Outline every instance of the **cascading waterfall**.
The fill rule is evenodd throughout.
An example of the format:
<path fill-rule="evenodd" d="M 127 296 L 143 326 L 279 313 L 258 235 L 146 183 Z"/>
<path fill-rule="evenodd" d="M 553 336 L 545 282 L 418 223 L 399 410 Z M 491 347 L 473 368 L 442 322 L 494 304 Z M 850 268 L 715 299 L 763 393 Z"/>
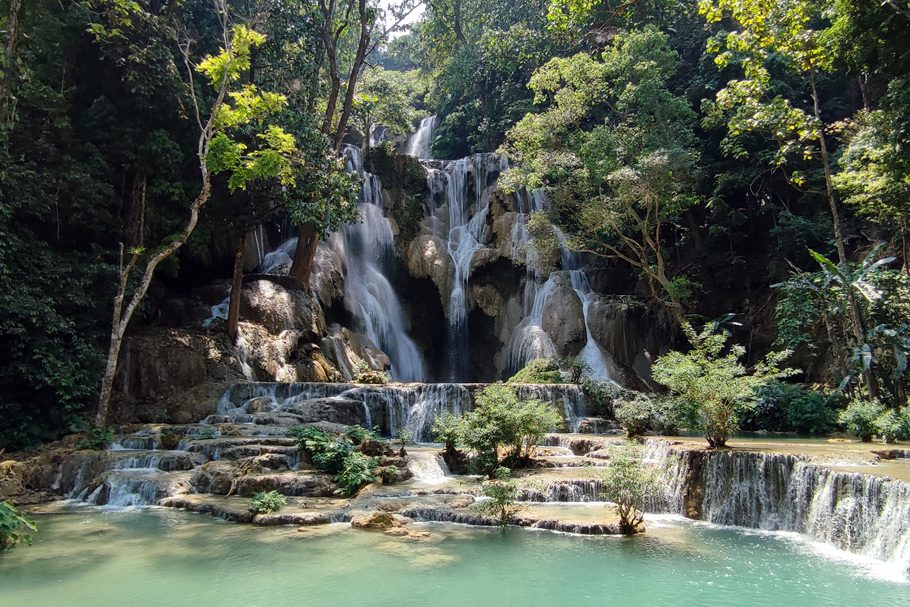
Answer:
<path fill-rule="evenodd" d="M 364 170 L 361 149 L 347 144 L 343 150 L 348 171 L 357 174 L 362 180 L 359 202 L 360 222 L 346 226 L 330 237 L 330 243 L 339 258 L 344 261 L 347 272 L 345 283 L 345 306 L 368 337 L 388 355 L 391 362 L 390 374 L 397 381 L 419 381 L 425 378 L 424 364 L 416 345 L 407 333 L 401 303 L 388 278 L 388 268 L 394 256 L 394 245 L 391 225 L 383 213 L 382 185 L 378 177 Z M 286 274 L 290 268 L 298 239 L 294 237 L 283 242 L 275 249 L 261 256 L 257 272 L 264 274 Z M 242 372 L 247 381 L 255 380 L 254 373 L 247 361 L 252 345 L 240 332 L 236 345 Z M 212 316 L 202 324 L 207 327 L 217 318 L 226 319 L 229 302 L 227 298 L 211 308 Z"/>
<path fill-rule="evenodd" d="M 518 325 L 512 333 L 509 348 L 509 366 L 513 373 L 519 370 L 529 361 L 536 358 L 550 358 L 556 356 L 557 350 L 550 337 L 542 327 L 543 315 L 547 300 L 555 287 L 554 273 L 541 285 L 534 288 L 530 292 L 526 290 L 525 295 L 533 295 L 530 312 Z"/>
<path fill-rule="evenodd" d="M 257 411 L 270 413 L 291 412 L 301 403 L 312 400 L 337 398 L 361 403 L 364 418 L 362 424 L 378 425 L 386 436 L 394 436 L 400 428 L 407 428 L 415 441 L 432 441 L 432 425 L 436 418 L 445 411 L 459 416 L 473 408 L 474 393 L 485 385 L 448 383 L 374 386 L 347 384 L 305 383 L 269 383 L 236 384 L 230 387 L 219 401 L 217 413 L 206 420 L 205 423 L 252 423 L 256 420 L 250 411 L 250 405 L 255 402 Z M 517 392 L 520 399 L 536 398 L 551 404 L 564 414 L 567 429 L 575 431 L 586 412 L 585 398 L 579 386 L 558 384 L 554 385 L 517 385 Z"/>
<path fill-rule="evenodd" d="M 649 441 L 647 457 L 667 470 L 666 502 L 652 504 L 655 510 L 697 516 L 701 519 L 719 525 L 732 525 L 764 530 L 797 532 L 846 551 L 887 562 L 905 573 L 910 573 L 910 483 L 894 479 L 834 470 L 810 463 L 805 457 L 783 454 L 730 451 L 688 451 L 671 448 L 665 441 Z"/>
<path fill-rule="evenodd" d="M 468 349 L 468 284 L 471 274 L 474 255 L 481 247 L 482 236 L 489 212 L 490 197 L 496 188 L 496 177 L 508 167 L 506 159 L 493 154 L 476 154 L 465 158 L 449 162 L 429 161 L 424 163 L 428 175 L 427 179 L 434 217 L 439 209 L 435 205 L 435 200 L 440 200 L 447 211 L 447 223 L 437 216 L 435 226 L 446 225 L 447 230 L 443 235 L 447 243 L 447 251 L 453 267 L 453 279 L 448 305 L 449 331 L 449 374 L 451 379 L 456 380 L 466 376 L 466 353 Z"/>
<path fill-rule="evenodd" d="M 438 121 L 435 115 L 422 119 L 417 132 L 408 137 L 405 147 L 407 154 L 418 159 L 429 159 L 431 154 L 431 148 L 435 129 Z"/>
<path fill-rule="evenodd" d="M 592 335 L 589 324 L 589 308 L 596 296 L 581 265 L 577 254 L 570 249 L 563 234 L 556 230 L 560 242 L 561 260 L 561 270 L 553 271 L 543 282 L 536 271 L 535 255 L 527 228 L 527 218 L 530 213 L 543 211 L 547 205 L 542 191 L 536 190 L 530 193 L 518 192 L 516 198 L 519 213 L 512 228 L 511 256 L 526 264 L 527 272 L 522 298 L 522 308 L 525 316 L 513 330 L 509 345 L 509 368 L 512 373 L 516 372 L 534 358 L 549 358 L 557 355 L 557 350 L 550 337 L 542 327 L 543 314 L 548 298 L 555 287 L 555 278 L 563 272 L 567 272 L 570 284 L 581 303 L 586 334 L 585 344 L 580 354 L 592 377 L 601 381 L 610 381 L 611 377 L 605 354 Z"/>
<path fill-rule="evenodd" d="M 572 288 L 582 303 L 583 318 L 586 334 L 586 342 L 579 356 L 587 367 L 592 378 L 602 381 L 611 379 L 604 353 L 593 337 L 589 325 L 589 307 L 596 295 L 591 288 L 588 278 L 583 270 L 570 270 L 569 274 Z"/>
<path fill-rule="evenodd" d="M 409 461 L 409 467 L 413 473 L 415 480 L 425 484 L 439 484 L 445 482 L 449 472 L 448 468 L 443 459 L 436 451 L 432 452 L 412 450 L 408 453 Z"/>
<path fill-rule="evenodd" d="M 347 274 L 345 282 L 345 305 L 361 325 L 365 332 L 391 359 L 391 376 L 398 381 L 420 381 L 425 375 L 423 361 L 415 344 L 407 334 L 401 304 L 389 280 L 385 269 L 393 257 L 393 235 L 391 225 L 383 213 L 382 200 L 382 187 L 378 177 L 365 171 L 360 150 L 353 146 L 346 146 L 344 150 L 349 171 L 359 174 L 363 181 L 360 199 L 361 222 L 347 226 L 331 237 L 331 243 L 339 257 L 346 261 Z"/>

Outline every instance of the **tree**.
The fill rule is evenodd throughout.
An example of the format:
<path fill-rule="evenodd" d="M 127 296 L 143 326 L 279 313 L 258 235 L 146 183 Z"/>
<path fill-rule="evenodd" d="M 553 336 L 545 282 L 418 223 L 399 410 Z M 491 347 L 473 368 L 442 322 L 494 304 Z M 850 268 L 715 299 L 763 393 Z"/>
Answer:
<path fill-rule="evenodd" d="M 781 167 L 794 158 L 812 159 L 815 155 L 814 143 L 818 148 L 824 173 L 824 192 L 831 215 L 839 264 L 847 261 L 841 216 L 835 196 L 833 177 L 834 172 L 818 86 L 819 76 L 833 67 L 833 57 L 825 43 L 824 32 L 816 27 L 822 21 L 825 3 L 818 0 L 793 0 L 785 2 L 774 0 L 699 0 L 699 11 L 709 23 L 716 24 L 727 18 L 740 30 L 719 33 L 709 42 L 708 51 L 716 54 L 715 61 L 718 67 L 725 68 L 738 60 L 744 78 L 731 80 L 717 93 L 716 100 L 703 102 L 706 126 L 726 125 L 727 131 L 723 147 L 730 155 L 743 156 L 748 153 L 742 144 L 742 135 L 752 132 L 768 133 L 778 144 L 780 150 L 774 162 Z M 811 111 L 798 107 L 789 99 L 774 92 L 769 63 L 781 59 L 787 69 L 804 78 L 809 87 L 812 104 Z M 798 187 L 806 184 L 806 176 L 795 171 L 789 178 Z"/>
<path fill-rule="evenodd" d="M 609 465 L 599 474 L 602 485 L 601 494 L 604 499 L 614 503 L 620 519 L 620 532 L 624 535 L 634 535 L 643 531 L 644 514 L 642 510 L 646 499 L 656 492 L 662 481 L 661 471 L 653 465 L 645 464 L 641 447 L 629 444 L 612 445 L 609 451 Z"/>
<path fill-rule="evenodd" d="M 458 441 L 474 451 L 474 466 L 478 471 L 491 477 L 500 465 L 507 463 L 512 467 L 517 467 L 528 461 L 532 447 L 548 432 L 552 432 L 562 424 L 562 418 L 554 406 L 537 399 L 519 400 L 514 388 L 501 384 L 494 384 L 486 388 L 476 396 L 474 409 L 459 418 L 460 430 L 455 432 L 442 423 L 437 434 L 447 442 Z M 505 457 L 500 460 L 500 449 L 506 449 Z"/>
<path fill-rule="evenodd" d="M 485 482 L 482 491 L 484 498 L 472 505 L 472 509 L 484 516 L 495 517 L 501 526 L 505 526 L 511 522 L 519 508 L 515 503 L 518 489 L 510 479 L 510 469 L 503 467 L 498 467 L 493 474 L 494 480 Z"/>
<path fill-rule="evenodd" d="M 363 134 L 364 140 L 363 150 L 364 156 L 368 156 L 371 143 L 372 129 L 375 125 L 381 125 L 402 136 L 411 132 L 418 115 L 412 106 L 412 100 L 400 74 L 396 72 L 390 72 L 377 67 L 365 71 L 359 91 L 354 99 L 352 116 L 359 131 Z"/>
<path fill-rule="evenodd" d="M 196 125 L 199 129 L 197 152 L 200 174 L 200 190 L 189 205 L 189 215 L 181 230 L 146 254 L 147 249 L 141 237 L 129 250 L 121 243 L 117 288 L 111 325 L 111 336 L 95 420 L 96 426 L 105 426 L 108 420 L 112 388 L 117 369 L 122 341 L 133 315 L 147 292 L 158 266 L 177 252 L 187 241 L 198 223 L 200 212 L 211 196 L 213 174 L 228 173 L 228 186 L 233 190 L 244 189 L 254 180 L 273 179 L 290 186 L 294 181 L 293 164 L 297 146 L 294 138 L 278 125 L 269 123 L 268 118 L 282 109 L 287 102 L 281 94 L 261 91 L 253 85 L 235 86 L 243 72 L 250 67 L 250 56 L 253 49 L 264 42 L 265 37 L 245 26 L 231 24 L 226 4 L 215 4 L 221 28 L 222 47 L 218 53 L 206 55 L 198 65 L 193 66 L 192 41 L 186 38 L 180 41 L 180 50 L 186 70 L 188 91 L 190 95 Z M 194 81 L 194 71 L 202 74 L 217 93 L 207 111 L 203 109 Z M 240 128 L 255 128 L 255 145 L 251 146 L 235 139 L 233 134 Z M 136 282 L 132 285 L 133 271 L 139 266 L 144 266 Z"/>
<path fill-rule="evenodd" d="M 910 163 L 902 152 L 901 142 L 892 136 L 892 127 L 896 119 L 895 113 L 882 110 L 863 110 L 844 125 L 845 143 L 839 162 L 841 170 L 833 176 L 834 187 L 844 196 L 844 202 L 857 211 L 858 215 L 870 218 L 884 231 L 899 234 L 905 274 L 910 274 L 910 227 L 907 222 L 910 209 L 910 183 L 907 179 Z"/>
<path fill-rule="evenodd" d="M 358 84 L 368 57 L 400 24 L 420 4 L 415 0 L 405 0 L 387 7 L 392 19 L 377 33 L 376 26 L 379 16 L 378 10 L 366 0 L 319 0 L 318 9 L 321 17 L 323 49 L 327 62 L 326 70 L 330 86 L 323 117 L 322 132 L 330 139 L 332 147 L 336 154 L 340 153 L 354 105 Z M 304 288 L 308 286 L 318 244 L 325 232 L 325 223 L 311 217 L 294 217 L 305 221 L 298 223 L 298 240 L 289 274 Z M 338 100 L 342 87 L 342 68 L 339 44 L 350 28 L 357 28 L 353 57 L 347 70 L 342 104 L 339 113 Z"/>
<path fill-rule="evenodd" d="M 690 352 L 672 351 L 658 358 L 652 368 L 652 377 L 659 383 L 669 388 L 674 396 L 672 407 L 677 418 L 690 429 L 702 432 L 711 448 L 724 448 L 729 437 L 739 428 L 739 415 L 754 407 L 757 399 L 756 390 L 769 382 L 796 373 L 791 369 L 780 369 L 779 365 L 790 355 L 789 351 L 771 353 L 749 372 L 740 360 L 746 351 L 741 345 L 726 346 L 731 334 L 727 332 L 717 332 L 709 325 L 698 333 L 687 322 L 681 326 L 691 345 Z"/>
<path fill-rule="evenodd" d="M 838 265 L 816 252 L 810 251 L 821 269 L 814 273 L 795 271 L 788 281 L 777 286 L 784 292 L 776 312 L 779 328 L 779 341 L 789 348 L 805 346 L 814 347 L 836 362 L 839 386 L 855 397 L 856 383 L 867 398 L 879 399 L 882 386 L 891 391 L 894 407 L 900 408 L 906 400 L 907 359 L 910 354 L 910 310 L 904 302 L 910 290 L 910 283 L 904 273 L 886 269 L 894 260 L 893 256 L 876 260 L 881 247 L 876 247 L 859 263 Z M 819 349 L 817 345 L 826 343 L 826 347 Z"/>
<path fill-rule="evenodd" d="M 673 276 L 668 267 L 664 241 L 677 218 L 696 201 L 692 180 L 697 158 L 693 145 L 694 114 L 685 99 L 670 92 L 668 81 L 677 67 L 678 55 L 669 46 L 667 36 L 653 27 L 619 33 L 599 58 L 582 52 L 569 58 L 554 58 L 535 73 L 529 84 L 538 103 L 547 105 L 543 112 L 528 114 L 510 130 L 503 150 L 519 164 L 504 177 L 508 187 L 544 188 L 551 203 L 551 218 L 569 234 L 569 247 L 624 261 L 643 274 L 652 298 L 669 306 L 679 317 L 694 284 L 683 275 Z"/>

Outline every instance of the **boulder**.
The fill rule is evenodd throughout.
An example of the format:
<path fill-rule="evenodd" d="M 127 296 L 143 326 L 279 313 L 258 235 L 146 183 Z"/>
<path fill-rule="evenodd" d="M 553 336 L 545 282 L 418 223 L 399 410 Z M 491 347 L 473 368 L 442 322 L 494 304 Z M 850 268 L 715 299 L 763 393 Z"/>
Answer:
<path fill-rule="evenodd" d="M 317 297 L 323 309 L 329 309 L 334 303 L 344 300 L 345 274 L 345 269 L 343 261 L 328 243 L 320 242 L 317 248 L 310 284 L 312 291 Z"/>
<path fill-rule="evenodd" d="M 301 423 L 322 421 L 347 425 L 366 424 L 364 405 L 361 401 L 339 397 L 328 397 L 330 398 L 314 399 L 301 401 L 285 407 L 286 412 L 296 415 Z"/>
<path fill-rule="evenodd" d="M 353 378 L 355 368 L 358 362 L 365 363 L 370 369 L 382 371 L 388 369 L 391 364 L 389 357 L 371 341 L 367 335 L 351 331 L 334 323 L 328 330 L 328 335 L 321 341 L 321 350 L 325 356 L 325 361 L 337 367 L 340 378 L 349 381 Z"/>
<path fill-rule="evenodd" d="M 568 275 L 559 274 L 554 277 L 555 285 L 544 306 L 541 326 L 551 339 L 558 352 L 564 356 L 572 356 L 578 354 L 585 343 L 586 335 L 584 313 L 582 303 L 569 281 Z"/>
<path fill-rule="evenodd" d="M 327 497 L 332 496 L 336 487 L 330 475 L 290 471 L 284 472 L 241 476 L 236 482 L 236 494 L 243 497 L 249 497 L 258 492 L 276 491 L 287 496 L 320 497 Z"/>
<path fill-rule="evenodd" d="M 479 307 L 486 315 L 494 318 L 498 317 L 504 304 L 503 297 L 494 285 L 486 284 L 471 284 L 470 289 L 471 299 L 475 306 Z"/>
<path fill-rule="evenodd" d="M 415 278 L 424 278 L 430 278 L 441 294 L 449 293 L 452 277 L 451 260 L 444 241 L 434 235 L 420 234 L 411 241 L 406 252 L 405 260 L 407 269 L 410 275 Z"/>
<path fill-rule="evenodd" d="M 352 527 L 363 529 L 384 530 L 403 527 L 410 522 L 410 519 L 394 513 L 383 511 L 369 512 L 354 515 L 351 520 Z"/>
<path fill-rule="evenodd" d="M 180 329 L 150 328 L 125 340 L 121 355 L 120 367 L 115 386 L 115 405 L 111 409 L 119 423 L 147 422 L 193 423 L 215 412 L 218 399 L 228 385 L 244 379 L 231 341 L 223 334 L 210 335 L 203 332 Z"/>
<path fill-rule="evenodd" d="M 303 290 L 289 289 L 270 280 L 255 280 L 243 286 L 240 307 L 241 318 L 249 322 L 261 325 L 271 334 L 277 335 L 289 330 L 294 330 L 307 342 L 316 341 L 324 335 L 326 330 L 324 317 L 317 298 Z"/>

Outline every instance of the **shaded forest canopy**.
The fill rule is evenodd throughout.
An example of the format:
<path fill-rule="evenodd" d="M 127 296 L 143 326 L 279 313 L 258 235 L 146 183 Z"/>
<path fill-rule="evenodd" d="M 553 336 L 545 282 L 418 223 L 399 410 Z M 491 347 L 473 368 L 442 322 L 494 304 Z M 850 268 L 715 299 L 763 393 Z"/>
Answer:
<path fill-rule="evenodd" d="M 630 293 L 686 318 L 728 326 L 754 362 L 771 350 L 792 349 L 802 379 L 898 408 L 905 404 L 910 332 L 907 224 L 910 193 L 910 2 L 833 0 L 437 0 L 384 4 L 363 0 L 1 0 L 2 52 L 0 70 L 0 449 L 51 440 L 91 416 L 97 404 L 110 343 L 113 303 L 121 285 L 128 297 L 140 287 L 141 269 L 183 231 L 195 200 L 208 196 L 185 245 L 159 263 L 132 326 L 158 322 L 166 294 L 232 276 L 235 255 L 249 230 L 282 214 L 311 246 L 355 216 L 356 185 L 337 153 L 346 141 L 368 144 L 374 123 L 404 136 L 426 116 L 439 115 L 433 157 L 451 158 L 498 150 L 512 161 L 503 185 L 543 189 L 551 203 L 545 215 L 529 226 L 542 253 L 552 242 L 552 226 L 559 227 L 571 246 L 632 270 L 638 283 Z M 291 273 L 305 285 L 313 250 L 300 243 Z M 242 50 L 245 30 L 261 37 Z"/>

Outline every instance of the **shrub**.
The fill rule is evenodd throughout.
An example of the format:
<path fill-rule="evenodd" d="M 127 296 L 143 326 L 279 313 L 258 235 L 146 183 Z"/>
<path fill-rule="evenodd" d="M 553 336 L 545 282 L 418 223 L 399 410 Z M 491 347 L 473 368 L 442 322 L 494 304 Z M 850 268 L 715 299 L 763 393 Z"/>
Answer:
<path fill-rule="evenodd" d="M 166 450 L 175 450 L 180 441 L 184 438 L 184 434 L 171 428 L 166 428 L 159 434 L 159 448 Z"/>
<path fill-rule="evenodd" d="M 211 427 L 206 427 L 199 432 L 196 436 L 196 438 L 204 440 L 208 440 L 213 439 L 217 437 L 219 433 L 215 428 Z"/>
<path fill-rule="evenodd" d="M 373 369 L 363 361 L 357 361 L 354 366 L 354 371 L 352 381 L 359 384 L 382 385 L 389 383 L 390 378 L 387 372 Z"/>
<path fill-rule="evenodd" d="M 757 402 L 755 408 L 744 415 L 742 421 L 742 427 L 751 430 L 764 430 L 772 432 L 796 432 L 802 434 L 823 434 L 831 432 L 837 425 L 837 410 L 840 400 L 836 395 L 826 395 L 818 391 L 796 384 L 775 381 L 763 386 L 757 390 Z"/>
<path fill-rule="evenodd" d="M 889 409 L 876 418 L 875 423 L 876 434 L 886 443 L 892 443 L 899 440 L 904 440 L 910 437 L 910 414 L 908 414 L 908 409 L 904 408 L 901 412 L 893 409 Z"/>
<path fill-rule="evenodd" d="M 375 482 L 381 470 L 377 470 L 379 458 L 369 456 L 355 449 L 352 440 L 358 440 L 361 446 L 376 443 L 376 432 L 357 426 L 348 426 L 343 433 L 337 436 L 312 426 L 299 426 L 291 429 L 290 434 L 297 439 L 299 447 L 306 452 L 315 466 L 321 471 L 335 475 L 335 480 L 339 485 L 336 494 L 351 494 L 366 484 Z M 390 474 L 394 473 L 396 480 L 398 475 L 396 469 L 387 471 Z"/>
<path fill-rule="evenodd" d="M 432 432 L 435 439 L 443 443 L 445 451 L 450 454 L 457 452 L 457 446 L 463 442 L 463 425 L 459 417 L 447 411 L 435 418 L 432 427 Z"/>
<path fill-rule="evenodd" d="M 342 470 L 345 457 L 355 449 L 349 438 L 344 434 L 336 436 L 312 426 L 300 426 L 291 429 L 290 434 L 297 440 L 299 447 L 307 453 L 313 463 L 319 470 L 331 474 L 337 474 Z"/>
<path fill-rule="evenodd" d="M 850 402 L 847 408 L 839 414 L 838 419 L 848 432 L 861 438 L 862 442 L 871 442 L 873 436 L 877 430 L 877 420 L 885 411 L 884 406 L 876 400 L 861 399 L 857 398 Z"/>
<path fill-rule="evenodd" d="M 20 544 L 31 545 L 32 540 L 30 534 L 21 532 L 23 528 L 33 531 L 37 531 L 37 527 L 32 519 L 8 502 L 0 502 L 0 552 L 7 551 Z"/>
<path fill-rule="evenodd" d="M 365 442 L 380 440 L 378 428 L 368 429 L 358 425 L 353 426 L 347 426 L 344 431 L 344 435 L 352 441 L 355 445 L 359 445 Z"/>
<path fill-rule="evenodd" d="M 392 484 L 398 482 L 400 475 L 400 471 L 398 467 L 394 465 L 390 465 L 377 468 L 377 472 L 379 476 L 384 484 Z"/>
<path fill-rule="evenodd" d="M 739 429 L 739 416 L 755 407 L 756 390 L 770 382 L 793 373 L 790 369 L 781 370 L 778 366 L 790 352 L 771 353 L 748 374 L 741 360 L 746 350 L 738 344 L 727 348 L 728 332 L 715 332 L 713 327 L 707 326 L 699 334 L 689 325 L 684 323 L 682 327 L 692 346 L 689 352 L 672 351 L 657 359 L 652 369 L 654 379 L 672 390 L 675 396 L 670 402 L 675 409 L 674 417 L 684 420 L 689 428 L 703 433 L 710 447 L 723 448 L 730 435 Z"/>
<path fill-rule="evenodd" d="M 548 432 L 555 430 L 562 424 L 562 417 L 554 406 L 536 399 L 519 400 L 513 387 L 501 384 L 495 384 L 485 388 L 476 398 L 475 408 L 460 418 L 459 440 L 476 452 L 472 466 L 476 472 L 491 476 L 500 464 L 499 453 L 500 446 L 507 449 L 506 461 L 517 467 L 528 460 L 531 448 Z"/>
<path fill-rule="evenodd" d="M 530 361 L 524 368 L 519 371 L 508 380 L 508 383 L 519 384 L 557 384 L 563 382 L 562 374 L 556 361 L 548 358 L 538 358 Z"/>
<path fill-rule="evenodd" d="M 255 493 L 252 497 L 248 508 L 250 512 L 258 514 L 275 512 L 281 509 L 287 502 L 286 498 L 275 490 L 272 491 Z"/>
<path fill-rule="evenodd" d="M 661 484 L 662 476 L 657 468 L 645 464 L 641 448 L 630 444 L 612 446 L 609 451 L 609 464 L 601 474 L 603 499 L 615 503 L 620 519 L 620 532 L 625 535 L 631 535 L 639 532 L 644 518 L 642 510 L 648 496 L 654 493 Z"/>
<path fill-rule="evenodd" d="M 515 503 L 517 494 L 517 487 L 509 480 L 511 471 L 505 467 L 497 467 L 494 472 L 495 479 L 486 483 L 481 491 L 486 499 L 480 500 L 471 506 L 474 511 L 484 516 L 496 517 L 500 525 L 507 525 L 513 518 L 518 508 Z"/>
<path fill-rule="evenodd" d="M 581 385 L 582 391 L 585 397 L 589 410 L 604 417 L 613 417 L 614 413 L 614 402 L 627 394 L 627 391 L 616 384 L 612 382 L 599 381 L 586 376 L 582 378 Z"/>
<path fill-rule="evenodd" d="M 339 486 L 335 494 L 351 495 L 365 485 L 375 482 L 377 478 L 376 470 L 379 458 L 367 456 L 357 451 L 349 452 L 344 458 L 341 469 L 335 479 Z"/>
<path fill-rule="evenodd" d="M 558 359 L 558 366 L 565 371 L 568 377 L 568 382 L 575 384 L 580 384 L 585 376 L 590 372 L 590 368 L 580 356 Z"/>
<path fill-rule="evenodd" d="M 620 400 L 615 411 L 615 418 L 626 430 L 629 439 L 643 436 L 648 431 L 654 429 L 656 424 L 657 410 L 655 405 L 651 398 L 644 394 L 635 394 L 631 398 Z"/>
<path fill-rule="evenodd" d="M 413 441 L 413 432 L 408 428 L 403 426 L 399 428 L 396 434 L 396 437 L 400 444 L 399 455 L 400 457 L 404 457 L 406 454 L 405 447 L 407 443 Z M 435 427 L 435 419 L 434 421 L 434 429 Z"/>
<path fill-rule="evenodd" d="M 112 428 L 91 426 L 86 430 L 86 435 L 77 445 L 77 449 L 100 450 L 106 450 L 114 440 L 114 431 Z"/>

